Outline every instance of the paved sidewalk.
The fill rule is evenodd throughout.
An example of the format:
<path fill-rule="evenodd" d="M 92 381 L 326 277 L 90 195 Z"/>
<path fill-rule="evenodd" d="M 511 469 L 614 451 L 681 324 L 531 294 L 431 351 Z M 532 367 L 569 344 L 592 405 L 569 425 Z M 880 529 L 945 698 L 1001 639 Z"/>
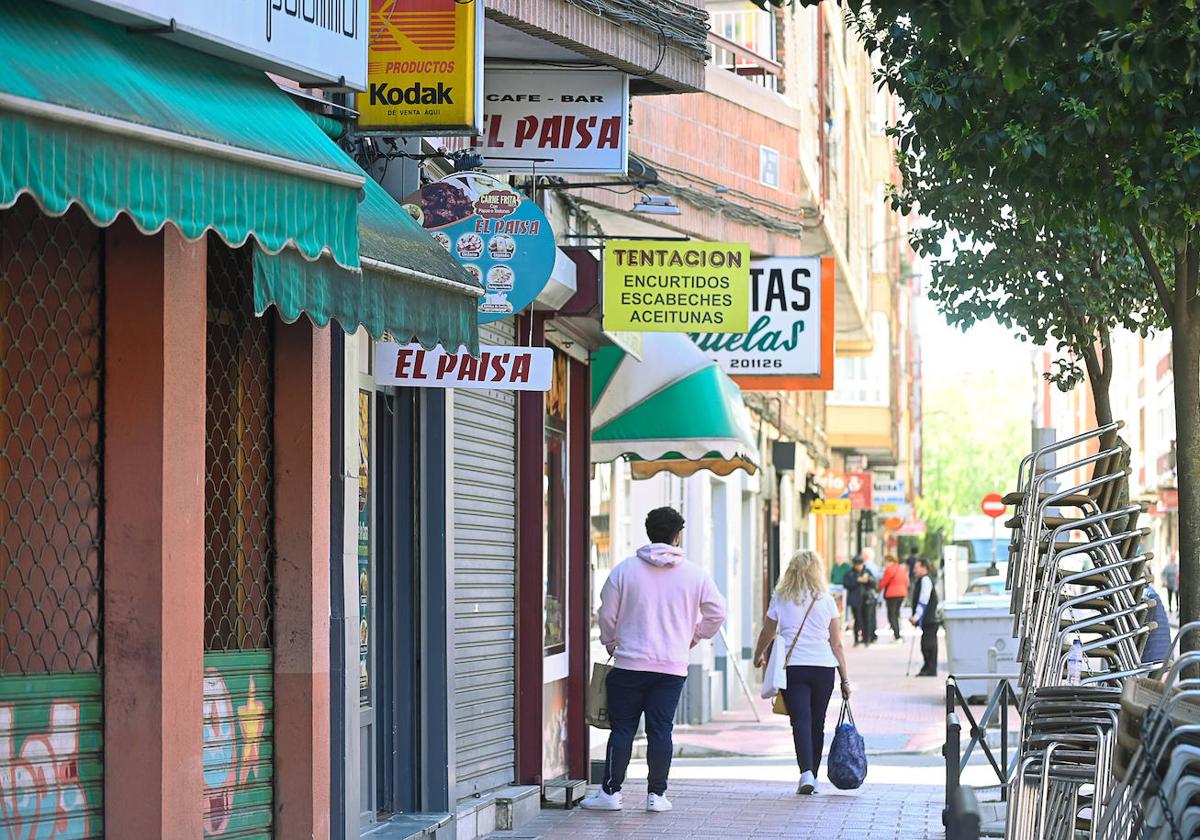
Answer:
<path fill-rule="evenodd" d="M 939 752 L 945 737 L 944 699 L 945 683 L 943 679 L 904 677 L 913 636 L 905 636 L 899 644 L 888 640 L 863 649 L 847 646 L 847 662 L 854 691 L 851 701 L 855 721 L 870 754 Z M 738 707 L 701 726 L 676 726 L 674 732 L 676 757 L 763 756 L 789 756 L 793 754 L 788 718 L 771 713 L 770 702 L 759 698 L 755 692 L 753 700 L 762 720 L 757 722 L 749 705 L 740 695 Z M 827 745 L 832 736 L 840 706 L 840 696 L 836 687 L 827 718 Z M 593 756 L 604 756 L 604 734 L 593 730 Z M 913 674 L 920 668 L 920 650 L 914 653 Z M 643 755 L 644 744 L 639 743 L 635 755 Z"/>
<path fill-rule="evenodd" d="M 804 798 L 795 794 L 798 776 L 787 718 L 771 714 L 769 702 L 753 697 L 763 719 L 759 723 L 746 703 L 703 726 L 676 726 L 675 735 L 676 754 L 668 794 L 676 809 L 664 815 L 644 812 L 645 764 L 635 760 L 624 789 L 626 809 L 620 813 L 544 810 L 539 818 L 516 832 L 496 832 L 495 840 L 598 840 L 602 838 L 720 840 L 803 838 L 859 838 L 908 840 L 943 837 L 940 812 L 943 806 L 944 766 L 939 751 L 944 738 L 944 679 L 904 677 L 911 643 L 908 635 L 899 644 L 888 641 L 866 648 L 846 648 L 853 687 L 852 710 L 869 752 L 868 784 L 856 792 L 837 792 L 822 776 L 821 793 Z M 839 704 L 836 688 L 827 719 L 827 748 L 837 719 Z M 917 650 L 912 671 L 920 668 Z"/>
<path fill-rule="evenodd" d="M 669 793 L 675 810 L 661 814 L 645 812 L 637 781 L 626 786 L 626 810 L 616 813 L 582 811 L 546 811 L 536 820 L 517 832 L 498 832 L 491 837 L 515 840 L 595 840 L 625 838 L 640 840 L 675 838 L 690 840 L 780 840 L 811 837 L 844 840 L 917 840 L 942 837 L 940 798 L 926 794 L 941 790 L 935 785 L 918 786 L 895 779 L 892 784 L 872 782 L 858 791 L 844 793 L 825 786 L 814 796 L 796 796 L 795 783 L 746 779 L 741 772 L 738 779 L 686 779 L 673 783 Z"/>

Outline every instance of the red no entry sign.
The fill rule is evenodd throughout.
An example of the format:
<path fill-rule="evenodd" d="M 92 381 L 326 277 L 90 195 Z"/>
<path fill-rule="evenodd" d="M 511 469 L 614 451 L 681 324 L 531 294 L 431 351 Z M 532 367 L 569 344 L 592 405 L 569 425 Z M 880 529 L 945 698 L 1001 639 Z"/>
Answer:
<path fill-rule="evenodd" d="M 1007 509 L 1000 494 L 996 493 L 992 493 L 985 496 L 981 503 L 981 509 L 983 513 L 993 518 L 998 518 L 1004 516 Z"/>

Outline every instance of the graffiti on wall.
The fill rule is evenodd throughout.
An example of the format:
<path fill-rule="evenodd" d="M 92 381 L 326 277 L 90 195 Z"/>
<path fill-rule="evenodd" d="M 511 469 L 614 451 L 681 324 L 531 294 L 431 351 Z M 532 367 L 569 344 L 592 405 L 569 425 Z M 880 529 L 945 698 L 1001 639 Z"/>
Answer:
<path fill-rule="evenodd" d="M 69 701 L 51 701 L 39 709 L 0 703 L 0 839 L 14 840 L 81 840 L 89 835 L 89 808 L 84 786 L 80 778 L 80 703 Z M 42 711 L 47 714 L 48 729 L 31 732 L 18 724 L 18 710 L 31 712 L 30 718 Z"/>
<path fill-rule="evenodd" d="M 270 673 L 244 667 L 224 668 L 208 666 L 205 670 L 203 685 L 203 775 L 205 787 L 203 806 L 203 824 L 205 837 L 217 837 L 247 827 L 247 823 L 270 823 L 270 791 L 272 783 L 269 723 Z M 270 666 L 269 651 L 265 662 Z M 225 654 L 244 657 L 248 654 Z"/>

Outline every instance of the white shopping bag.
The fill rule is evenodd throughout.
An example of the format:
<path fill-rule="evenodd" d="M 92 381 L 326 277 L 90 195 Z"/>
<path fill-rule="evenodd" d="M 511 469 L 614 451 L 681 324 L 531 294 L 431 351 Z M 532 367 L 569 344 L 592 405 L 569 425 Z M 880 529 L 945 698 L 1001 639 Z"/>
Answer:
<path fill-rule="evenodd" d="M 784 642 L 777 635 L 773 642 L 765 672 L 761 694 L 764 699 L 772 699 L 787 685 L 786 662 L 787 656 L 783 648 Z"/>

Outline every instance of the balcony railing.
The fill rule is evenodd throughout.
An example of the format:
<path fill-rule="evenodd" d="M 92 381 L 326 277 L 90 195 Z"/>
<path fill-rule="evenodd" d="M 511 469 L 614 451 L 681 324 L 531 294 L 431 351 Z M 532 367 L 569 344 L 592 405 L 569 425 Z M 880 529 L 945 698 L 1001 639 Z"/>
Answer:
<path fill-rule="evenodd" d="M 710 32 L 708 38 L 713 64 L 772 90 L 778 90 L 783 73 L 783 64 L 714 32 Z"/>

